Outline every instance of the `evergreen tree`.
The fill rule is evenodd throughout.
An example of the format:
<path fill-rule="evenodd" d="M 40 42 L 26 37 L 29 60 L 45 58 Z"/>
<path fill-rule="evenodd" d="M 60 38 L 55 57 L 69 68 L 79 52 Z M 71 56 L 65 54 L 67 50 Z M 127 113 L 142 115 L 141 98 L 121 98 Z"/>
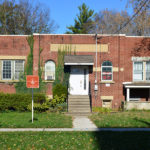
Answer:
<path fill-rule="evenodd" d="M 76 16 L 78 17 L 74 20 L 75 22 L 73 27 L 72 25 L 67 27 L 67 29 L 68 29 L 70 30 L 65 33 L 70 34 L 87 34 L 90 29 L 90 28 L 93 23 L 94 10 L 89 9 L 89 6 L 88 8 L 84 2 L 82 5 L 78 7 L 79 11 L 79 15 Z"/>

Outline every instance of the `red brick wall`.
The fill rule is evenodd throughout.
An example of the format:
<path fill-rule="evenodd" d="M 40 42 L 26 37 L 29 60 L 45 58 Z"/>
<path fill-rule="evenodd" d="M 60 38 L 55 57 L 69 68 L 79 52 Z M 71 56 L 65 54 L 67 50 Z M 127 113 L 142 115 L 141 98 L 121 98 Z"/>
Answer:
<path fill-rule="evenodd" d="M 0 56 L 27 56 L 29 52 L 29 47 L 27 43 L 27 39 L 26 41 L 27 36 L 0 36 Z M 9 84 L 6 80 L 6 83 L 0 82 L 0 92 L 11 93 L 15 93 L 15 89 L 14 84 L 10 83 Z"/>
<path fill-rule="evenodd" d="M 97 97 L 95 97 L 94 87 L 95 83 L 95 72 L 91 72 L 89 76 L 90 81 L 91 85 L 92 101 L 93 106 L 101 106 L 102 104 L 101 96 L 113 96 L 112 105 L 113 108 L 119 108 L 122 100 L 125 100 L 125 93 L 123 87 L 123 82 L 132 82 L 132 70 L 133 68 L 131 58 L 133 56 L 149 56 L 150 52 L 147 52 L 148 48 L 149 39 L 144 39 L 144 41 L 142 37 L 137 37 L 115 36 L 101 36 L 103 37 L 98 36 L 98 43 L 105 44 L 109 44 L 109 49 L 108 53 L 98 53 L 98 67 L 101 67 L 102 62 L 108 60 L 112 62 L 113 66 L 119 68 L 118 73 L 117 71 L 113 73 L 113 79 L 114 83 L 111 83 L 108 88 L 105 83 L 101 83 L 101 72 L 98 72 L 97 75 L 98 86 Z M 34 74 L 38 74 L 39 47 L 43 48 L 42 49 L 41 58 L 44 65 L 47 60 L 53 60 L 57 65 L 57 52 L 52 52 L 50 49 L 50 44 L 95 44 L 95 39 L 94 35 L 34 35 L 34 59 L 33 64 L 34 70 Z M 29 48 L 28 44 L 26 40 L 26 36 L 0 36 L 0 55 L 10 55 L 27 56 L 29 52 Z M 12 93 L 15 92 L 13 85 L 9 85 L 1 82 L 0 87 L 0 91 Z M 95 60 L 95 52 L 78 52 L 77 55 L 93 55 Z M 47 94 L 50 95 L 52 94 L 52 83 L 47 83 Z M 123 71 L 120 69 L 123 68 Z M 43 76 L 44 79 L 44 73 Z"/>

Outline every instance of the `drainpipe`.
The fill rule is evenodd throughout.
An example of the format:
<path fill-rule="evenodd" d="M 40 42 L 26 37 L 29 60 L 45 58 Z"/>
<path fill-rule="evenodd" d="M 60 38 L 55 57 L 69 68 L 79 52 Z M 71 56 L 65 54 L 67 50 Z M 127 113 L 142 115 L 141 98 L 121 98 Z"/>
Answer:
<path fill-rule="evenodd" d="M 95 36 L 96 40 L 96 64 L 95 68 L 96 66 L 95 72 L 96 70 L 95 79 L 95 83 L 94 87 L 95 95 L 95 102 L 96 100 L 97 101 L 97 95 L 98 91 L 97 77 L 97 32 Z M 98 103 L 96 101 L 96 104 L 97 106 L 97 104 Z"/>
<path fill-rule="evenodd" d="M 97 83 L 97 32 L 96 35 L 96 72 L 95 83 Z"/>
<path fill-rule="evenodd" d="M 96 70 L 95 79 L 95 85 L 98 85 L 97 84 L 97 32 L 95 36 L 96 40 L 96 61 L 95 68 L 96 66 L 95 72 Z M 95 86 L 95 87 L 96 87 L 97 86 Z M 96 91 L 96 88 L 95 89 Z"/>

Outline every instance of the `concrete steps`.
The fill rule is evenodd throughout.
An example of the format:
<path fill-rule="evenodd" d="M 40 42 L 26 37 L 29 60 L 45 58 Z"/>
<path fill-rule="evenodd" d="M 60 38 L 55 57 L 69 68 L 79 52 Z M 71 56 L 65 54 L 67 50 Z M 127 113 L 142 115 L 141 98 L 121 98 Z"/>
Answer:
<path fill-rule="evenodd" d="M 83 115 L 84 117 L 87 113 L 89 115 L 90 112 L 91 114 L 90 101 L 89 96 L 87 95 L 69 95 L 68 98 L 68 113 L 72 113 L 74 116 L 75 114 L 81 116 Z"/>

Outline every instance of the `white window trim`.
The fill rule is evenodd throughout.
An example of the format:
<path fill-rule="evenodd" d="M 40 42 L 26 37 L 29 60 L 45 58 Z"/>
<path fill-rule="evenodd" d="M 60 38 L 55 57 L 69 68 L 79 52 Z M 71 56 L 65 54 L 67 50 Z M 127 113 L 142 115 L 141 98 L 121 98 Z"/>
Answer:
<path fill-rule="evenodd" d="M 14 60 L 14 71 L 13 69 L 14 73 L 14 78 L 15 80 L 19 80 L 20 79 L 16 79 L 15 76 L 15 71 L 16 67 L 15 69 L 16 65 L 16 60 Z M 23 74 L 24 72 L 24 65 L 25 61 L 23 60 L 22 59 L 23 63 Z"/>
<path fill-rule="evenodd" d="M 143 82 L 142 81 L 150 82 L 150 80 L 146 80 L 146 62 L 150 62 L 150 61 L 133 61 L 132 65 L 133 63 L 132 72 L 132 81 L 137 82 L 141 82 L 139 81 Z M 143 68 L 143 69 L 142 72 L 143 70 L 142 75 L 142 80 L 135 80 L 134 77 L 134 63 L 137 62 L 142 62 Z M 145 66 L 144 68 L 144 64 L 145 62 Z M 145 75 L 144 76 L 144 74 L 145 74 Z"/>
<path fill-rule="evenodd" d="M 113 66 L 102 66 L 101 64 L 101 81 L 113 81 Z M 111 80 L 103 80 L 102 77 L 103 73 L 102 68 L 106 67 L 104 68 L 110 68 L 111 67 L 112 72 L 111 70 L 112 78 Z M 103 64 L 103 63 L 102 62 L 102 64 Z"/>
<path fill-rule="evenodd" d="M 148 82 L 150 82 L 150 80 L 148 80 L 146 79 L 147 71 L 147 66 L 145 62 L 145 80 Z M 146 61 L 146 62 L 150 62 L 150 61 Z M 150 71 L 149 70 L 149 72 L 150 72 Z"/>
<path fill-rule="evenodd" d="M 1 79 L 5 81 L 13 80 L 13 77 L 15 80 L 19 80 L 20 79 L 15 79 L 15 61 L 17 60 L 2 60 L 1 74 Z M 11 78 L 7 79 L 3 78 L 3 62 L 5 61 L 11 61 Z M 23 63 L 23 70 L 24 72 L 24 67 L 25 61 L 23 60 L 22 59 Z M 14 68 L 13 66 L 14 64 Z"/>
<path fill-rule="evenodd" d="M 134 63 L 137 62 L 142 62 L 142 66 L 143 64 L 143 61 L 133 61 L 132 74 L 132 78 L 134 82 L 137 82 L 144 81 L 144 67 L 143 65 L 142 75 L 142 80 L 135 80 L 134 77 Z"/>
<path fill-rule="evenodd" d="M 48 80 L 47 81 L 46 70 L 46 63 L 50 61 L 54 63 L 55 67 L 54 78 L 50 81 L 54 81 L 55 79 L 56 66 L 55 62 L 53 60 L 49 60 L 45 62 L 45 68 L 44 75 L 45 73 L 44 78 L 47 82 Z"/>

